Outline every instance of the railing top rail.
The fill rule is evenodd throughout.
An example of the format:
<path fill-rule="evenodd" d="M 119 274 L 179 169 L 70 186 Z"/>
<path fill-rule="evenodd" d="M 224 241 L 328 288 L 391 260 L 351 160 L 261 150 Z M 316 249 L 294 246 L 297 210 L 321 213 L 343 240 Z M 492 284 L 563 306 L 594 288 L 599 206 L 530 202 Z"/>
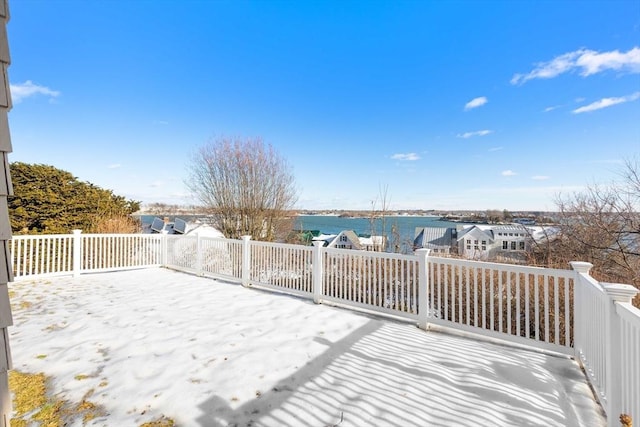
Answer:
<path fill-rule="evenodd" d="M 401 254 L 386 252 L 369 251 L 361 250 L 348 249 L 336 248 L 323 248 L 327 253 L 334 254 L 342 254 L 372 257 L 373 258 L 384 258 L 401 260 L 416 261 L 418 260 L 417 256 L 412 254 Z"/>
<path fill-rule="evenodd" d="M 585 283 L 589 285 L 603 294 L 605 294 L 605 290 L 601 283 L 594 278 L 588 274 L 580 274 L 580 279 L 581 283 Z"/>
<path fill-rule="evenodd" d="M 525 273 L 550 275 L 568 278 L 572 278 L 575 277 L 575 271 L 568 269 L 559 269 L 544 267 L 530 266 L 482 261 L 454 258 L 429 256 L 430 263 L 431 262 L 453 265 L 472 266 L 479 268 L 502 270 Z"/>
<path fill-rule="evenodd" d="M 86 233 L 88 234 L 82 233 L 79 237 L 88 237 L 92 238 L 96 237 L 111 238 L 122 238 L 127 237 L 132 238 L 130 237 L 140 238 L 157 239 L 162 236 L 159 234 L 155 234 L 133 233 Z M 72 237 L 74 235 L 67 235 Z"/>
<path fill-rule="evenodd" d="M 168 239 L 197 239 L 198 235 L 193 234 L 189 235 L 171 234 L 152 234 L 150 235 L 159 236 L 163 236 Z M 215 238 L 209 237 L 207 238 L 209 239 L 213 239 Z M 203 238 L 205 237 L 200 237 Z"/>
<path fill-rule="evenodd" d="M 71 239 L 75 236 L 72 234 L 38 234 L 34 235 L 13 235 L 10 240 L 35 240 L 42 239 L 63 238 L 67 238 Z"/>
<path fill-rule="evenodd" d="M 263 247 L 272 247 L 287 248 L 299 250 L 305 250 L 312 251 L 313 247 L 295 244 L 281 243 L 270 242 L 258 241 L 250 240 L 250 245 L 254 246 Z"/>
<path fill-rule="evenodd" d="M 617 314 L 623 318 L 640 326 L 640 309 L 634 307 L 631 303 L 621 302 L 616 302 L 616 310 Z"/>

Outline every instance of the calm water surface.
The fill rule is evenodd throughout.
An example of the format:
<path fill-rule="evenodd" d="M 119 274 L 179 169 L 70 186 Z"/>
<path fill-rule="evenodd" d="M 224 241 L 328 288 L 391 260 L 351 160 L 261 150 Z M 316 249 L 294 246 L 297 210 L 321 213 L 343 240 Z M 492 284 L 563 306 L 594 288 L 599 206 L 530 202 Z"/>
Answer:
<path fill-rule="evenodd" d="M 393 229 L 397 230 L 397 235 L 400 243 L 403 247 L 405 253 L 408 245 L 410 247 L 415 236 L 415 228 L 420 227 L 456 227 L 458 223 L 447 221 L 442 221 L 437 217 L 403 216 L 389 216 L 385 218 L 384 223 L 385 230 L 383 230 L 383 221 L 379 218 L 372 224 L 370 218 L 349 218 L 334 216 L 308 215 L 298 216 L 295 229 L 314 230 L 318 230 L 325 234 L 337 234 L 344 230 L 352 230 L 359 234 L 379 235 L 386 234 L 388 241 L 393 241 Z"/>

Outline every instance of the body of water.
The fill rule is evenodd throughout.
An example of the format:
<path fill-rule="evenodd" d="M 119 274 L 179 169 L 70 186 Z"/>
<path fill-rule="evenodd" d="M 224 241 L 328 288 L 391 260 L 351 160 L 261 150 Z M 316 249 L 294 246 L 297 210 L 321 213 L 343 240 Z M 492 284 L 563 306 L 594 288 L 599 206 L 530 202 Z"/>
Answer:
<path fill-rule="evenodd" d="M 407 252 L 411 251 L 413 240 L 415 236 L 415 228 L 420 227 L 456 227 L 459 223 L 439 220 L 439 217 L 425 216 L 387 216 L 384 220 L 384 231 L 383 228 L 383 220 L 379 218 L 372 223 L 370 218 L 357 218 L 333 216 L 311 215 L 302 215 L 297 217 L 295 228 L 301 230 L 318 230 L 325 234 L 337 234 L 345 230 L 353 230 L 356 234 L 377 235 L 386 235 L 389 242 L 394 242 L 394 229 L 396 238 L 395 239 L 401 246 L 401 252 Z"/>

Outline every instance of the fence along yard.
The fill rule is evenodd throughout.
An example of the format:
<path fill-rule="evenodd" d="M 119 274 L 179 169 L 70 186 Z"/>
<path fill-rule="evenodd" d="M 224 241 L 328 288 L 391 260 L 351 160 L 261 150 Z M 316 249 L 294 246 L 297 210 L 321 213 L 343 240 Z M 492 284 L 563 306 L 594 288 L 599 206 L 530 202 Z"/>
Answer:
<path fill-rule="evenodd" d="M 12 261 L 16 279 L 47 275 L 74 274 L 162 266 L 201 275 L 239 282 L 246 286 L 262 287 L 314 299 L 318 303 L 337 304 L 417 321 L 420 327 L 442 326 L 575 357 L 583 366 L 611 422 L 624 412 L 640 420 L 640 370 L 637 365 L 640 355 L 640 311 L 630 304 L 637 290 L 629 285 L 614 285 L 599 283 L 588 275 L 589 263 L 572 263 L 573 271 L 434 257 L 430 257 L 427 250 L 418 250 L 415 255 L 404 255 L 251 241 L 247 235 L 241 240 L 194 236 L 103 234 L 84 235 L 77 231 L 72 235 L 40 236 L 15 236 L 11 243 Z"/>

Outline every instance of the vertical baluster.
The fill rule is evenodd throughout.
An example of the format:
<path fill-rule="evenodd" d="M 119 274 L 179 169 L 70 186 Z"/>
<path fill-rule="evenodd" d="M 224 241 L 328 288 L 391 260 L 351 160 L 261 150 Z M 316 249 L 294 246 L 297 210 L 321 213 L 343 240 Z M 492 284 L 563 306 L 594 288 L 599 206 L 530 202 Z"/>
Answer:
<path fill-rule="evenodd" d="M 443 319 L 451 320 L 449 312 L 449 287 L 448 278 L 446 272 L 446 264 L 439 264 L 439 268 L 438 275 L 440 279 L 441 277 L 442 283 L 442 289 L 443 305 L 444 309 L 443 314 Z"/>
<path fill-rule="evenodd" d="M 37 274 L 37 257 L 34 252 L 35 250 L 35 245 L 38 242 L 34 239 L 30 239 L 29 242 L 29 266 L 30 274 Z"/>
<path fill-rule="evenodd" d="M 461 266 L 452 266 L 453 272 L 452 280 L 456 281 L 457 286 L 458 298 L 458 322 L 463 325 L 465 321 L 464 316 L 464 297 L 465 299 L 464 292 L 464 285 L 461 279 Z"/>
<path fill-rule="evenodd" d="M 572 280 L 568 279 L 564 279 L 564 287 L 565 297 L 564 301 L 565 315 L 565 340 L 563 345 L 568 346 L 570 345 L 573 331 L 572 324 L 571 325 L 570 309 L 572 305 L 570 299 L 570 286 Z"/>
<path fill-rule="evenodd" d="M 493 331 L 495 328 L 495 300 L 494 302 L 495 293 L 494 289 L 495 283 L 494 276 L 497 272 L 490 269 L 488 270 L 489 276 L 489 294 L 490 302 L 489 300 L 490 306 L 490 322 L 489 329 Z"/>
<path fill-rule="evenodd" d="M 486 271 L 483 267 L 479 269 L 480 277 L 480 281 L 482 288 L 482 300 L 481 304 L 482 318 L 482 328 L 486 330 L 486 308 L 487 304 L 486 297 L 486 286 L 487 288 L 486 279 Z"/>
<path fill-rule="evenodd" d="M 540 278 L 536 275 L 533 276 L 533 282 L 534 308 L 533 306 L 534 311 L 533 315 L 534 315 L 535 332 L 534 336 L 536 340 L 540 340 L 540 284 L 539 282 Z M 527 274 L 527 278 L 529 278 L 530 274 Z M 526 338 L 529 338 L 528 334 Z M 529 323 L 527 321 L 527 326 Z"/>
<path fill-rule="evenodd" d="M 465 281 L 464 279 L 465 287 L 465 291 L 466 313 L 466 324 L 471 326 L 471 298 L 470 275 L 470 270 L 467 265 L 464 269 Z M 460 274 L 462 275 L 462 270 Z"/>
<path fill-rule="evenodd" d="M 478 282 L 477 277 L 478 273 L 477 269 L 476 269 L 472 267 L 471 270 L 472 270 L 472 274 L 474 294 L 473 303 L 474 301 L 474 321 L 473 326 L 479 327 L 479 316 L 480 316 L 478 308 Z"/>
<path fill-rule="evenodd" d="M 545 274 L 541 276 L 544 288 L 544 341 L 549 343 L 549 331 L 550 327 L 549 310 L 550 310 L 549 303 L 550 296 L 549 295 L 549 290 L 550 284 L 549 279 L 549 275 Z"/>
<path fill-rule="evenodd" d="M 498 329 L 499 327 L 499 332 L 503 333 L 505 332 L 503 327 L 504 325 L 503 321 L 504 315 L 503 307 L 504 291 L 504 287 L 503 280 L 504 272 L 499 272 L 498 275 L 499 284 L 498 282 L 499 299 L 498 312 L 499 318 L 499 322 Z M 510 335 L 510 330 L 509 333 Z"/>
<path fill-rule="evenodd" d="M 507 333 L 513 334 L 512 325 L 512 319 L 518 314 L 512 312 L 512 290 L 511 286 L 512 280 L 512 273 L 507 271 L 506 276 L 507 281 L 506 286 L 507 308 L 507 314 L 506 318 L 507 322 Z"/>

